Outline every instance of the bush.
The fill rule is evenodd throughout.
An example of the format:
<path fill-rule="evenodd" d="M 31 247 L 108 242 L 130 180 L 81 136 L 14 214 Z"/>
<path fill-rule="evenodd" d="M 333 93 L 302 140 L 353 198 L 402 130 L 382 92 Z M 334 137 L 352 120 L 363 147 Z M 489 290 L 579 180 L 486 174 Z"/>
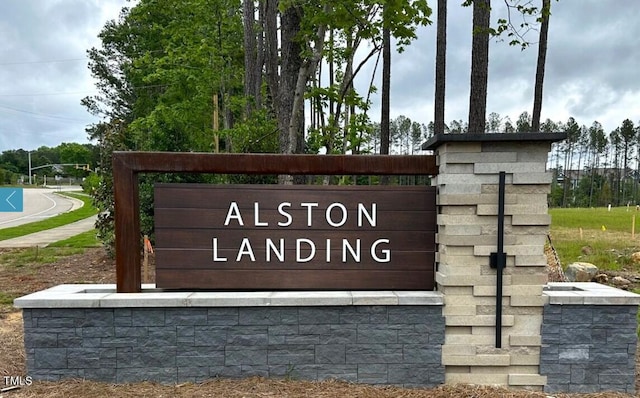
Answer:
<path fill-rule="evenodd" d="M 88 194 L 93 194 L 96 190 L 101 182 L 101 178 L 95 173 L 90 173 L 84 180 L 82 184 L 83 191 Z"/>

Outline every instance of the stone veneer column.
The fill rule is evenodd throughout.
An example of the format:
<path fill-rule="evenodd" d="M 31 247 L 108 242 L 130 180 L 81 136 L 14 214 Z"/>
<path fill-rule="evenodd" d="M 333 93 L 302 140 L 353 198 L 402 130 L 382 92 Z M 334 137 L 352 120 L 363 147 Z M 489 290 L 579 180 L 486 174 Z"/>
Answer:
<path fill-rule="evenodd" d="M 425 148 L 435 150 L 440 171 L 433 183 L 438 189 L 437 243 L 438 247 L 436 280 L 437 288 L 444 295 L 445 341 L 442 350 L 446 383 L 495 384 L 541 390 L 546 382 L 546 377 L 540 375 L 541 328 L 545 298 L 542 293 L 547 278 L 544 248 L 550 220 L 547 210 L 547 198 L 552 175 L 545 170 L 551 142 L 564 138 L 563 134 L 526 134 L 474 135 L 445 135 L 436 137 L 425 144 Z M 501 348 L 496 348 L 496 270 L 490 267 L 490 255 L 497 247 L 498 182 L 500 171 L 506 171 L 504 236 L 504 250 L 507 256 L 507 265 L 503 272 L 502 329 Z"/>

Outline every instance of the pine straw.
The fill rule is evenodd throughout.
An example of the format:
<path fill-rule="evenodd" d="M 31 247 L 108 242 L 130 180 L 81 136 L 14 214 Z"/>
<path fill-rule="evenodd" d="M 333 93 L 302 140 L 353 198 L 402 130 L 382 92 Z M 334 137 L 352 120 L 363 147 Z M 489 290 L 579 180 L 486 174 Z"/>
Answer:
<path fill-rule="evenodd" d="M 23 325 L 21 312 L 11 312 L 9 313 L 0 314 L 0 376 L 10 375 L 11 376 L 26 375 L 24 342 L 23 344 Z M 3 380 L 0 378 L 0 387 L 4 386 Z"/>
<path fill-rule="evenodd" d="M 408 389 L 396 387 L 380 387 L 336 381 L 317 382 L 267 379 L 256 377 L 236 380 L 218 379 L 198 384 L 187 383 L 174 386 L 169 386 L 146 382 L 133 384 L 123 384 L 119 385 L 75 380 L 70 380 L 63 382 L 41 382 L 14 392 L 8 393 L 6 397 L 22 398 L 33 397 L 43 398 L 72 397 L 123 398 L 134 397 L 175 397 L 179 398 L 222 397 L 236 398 L 253 397 L 265 398 L 270 397 L 306 397 L 329 398 L 339 397 L 352 398 L 525 398 L 573 397 L 608 398 L 626 398 L 630 395 L 614 393 L 589 394 L 581 395 L 557 394 L 551 395 L 539 392 L 517 391 L 499 387 L 479 386 L 443 386 L 432 389 Z"/>

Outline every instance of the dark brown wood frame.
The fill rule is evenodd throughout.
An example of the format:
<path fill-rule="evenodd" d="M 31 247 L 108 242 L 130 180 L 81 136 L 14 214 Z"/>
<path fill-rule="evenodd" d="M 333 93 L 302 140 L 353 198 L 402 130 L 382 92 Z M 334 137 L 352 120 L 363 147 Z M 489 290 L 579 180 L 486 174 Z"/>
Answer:
<path fill-rule="evenodd" d="M 331 175 L 436 175 L 438 171 L 435 156 L 431 155 L 297 155 L 267 154 L 225 154 L 158 152 L 113 152 L 113 168 L 115 211 L 115 240 L 117 293 L 133 293 L 141 291 L 141 240 L 140 231 L 138 174 L 148 172 L 189 173 L 248 174 Z"/>

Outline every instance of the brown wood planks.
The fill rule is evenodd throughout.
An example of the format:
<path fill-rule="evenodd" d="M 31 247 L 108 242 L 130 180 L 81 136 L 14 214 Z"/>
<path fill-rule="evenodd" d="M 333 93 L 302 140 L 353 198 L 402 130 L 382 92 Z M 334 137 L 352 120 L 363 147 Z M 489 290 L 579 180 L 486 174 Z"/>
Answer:
<path fill-rule="evenodd" d="M 189 184 L 157 184 L 155 192 L 157 287 L 172 289 L 192 287 L 212 289 L 397 289 L 432 289 L 435 252 L 435 189 L 431 187 L 347 186 L 217 185 Z"/>

